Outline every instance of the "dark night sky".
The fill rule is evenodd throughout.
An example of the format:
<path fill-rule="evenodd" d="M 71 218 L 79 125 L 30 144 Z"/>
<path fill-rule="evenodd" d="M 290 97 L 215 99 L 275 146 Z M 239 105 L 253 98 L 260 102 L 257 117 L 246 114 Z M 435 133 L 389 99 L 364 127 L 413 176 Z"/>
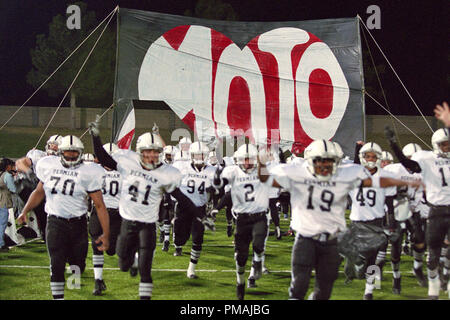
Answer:
<path fill-rule="evenodd" d="M 286 21 L 350 17 L 355 17 L 358 13 L 365 22 L 369 15 L 365 11 L 370 4 L 377 4 L 381 9 L 381 30 L 372 30 L 372 33 L 417 103 L 426 115 L 431 115 L 435 104 L 448 99 L 449 87 L 448 75 L 450 54 L 449 39 L 449 23 L 450 5 L 448 0 L 414 1 L 401 1 L 397 0 L 383 1 L 378 0 L 366 1 L 349 0 L 345 1 L 297 0 L 222 0 L 231 4 L 238 14 L 241 21 Z M 48 32 L 48 24 L 56 14 L 64 14 L 68 5 L 77 1 L 51 0 L 1 0 L 0 5 L 0 105 L 20 105 L 35 91 L 26 81 L 26 75 L 31 68 L 30 49 L 35 46 L 36 35 Z M 128 1 L 86 0 L 89 10 L 94 10 L 100 22 L 118 4 L 122 7 L 182 15 L 187 8 L 194 10 L 196 0 L 132 0 Z M 382 79 L 389 103 L 395 114 L 419 114 L 415 107 L 391 71 L 387 70 Z M 30 101 L 28 105 L 56 105 L 59 100 L 50 99 L 43 90 Z M 380 108 L 368 103 L 367 114 L 386 114 Z M 383 58 L 372 41 L 371 48 L 377 62 L 383 62 Z"/>

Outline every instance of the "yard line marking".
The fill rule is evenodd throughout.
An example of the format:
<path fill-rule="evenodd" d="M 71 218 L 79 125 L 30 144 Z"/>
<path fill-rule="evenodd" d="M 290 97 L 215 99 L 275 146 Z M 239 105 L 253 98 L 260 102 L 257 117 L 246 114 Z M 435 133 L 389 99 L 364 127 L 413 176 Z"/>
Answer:
<path fill-rule="evenodd" d="M 8 265 L 0 265 L 0 268 L 20 268 L 24 269 L 28 268 L 33 269 L 48 269 L 51 267 L 47 266 L 40 266 Z M 160 272 L 186 272 L 186 269 L 152 269 L 152 273 L 153 271 Z M 199 272 L 236 272 L 236 270 L 225 269 L 225 270 L 198 269 L 197 269 L 196 271 Z M 270 270 L 270 273 L 291 273 L 291 270 Z M 118 271 L 121 269 L 117 268 L 105 267 L 102 269 L 107 270 Z M 414 274 L 413 273 L 412 271 L 402 271 L 402 273 L 410 274 Z M 394 273 L 391 271 L 383 271 L 383 273 L 390 274 Z M 86 267 L 86 269 L 94 270 L 93 269 L 95 268 L 91 267 Z M 344 271 L 339 271 L 339 273 L 344 273 Z M 314 269 L 313 272 L 314 274 Z"/>

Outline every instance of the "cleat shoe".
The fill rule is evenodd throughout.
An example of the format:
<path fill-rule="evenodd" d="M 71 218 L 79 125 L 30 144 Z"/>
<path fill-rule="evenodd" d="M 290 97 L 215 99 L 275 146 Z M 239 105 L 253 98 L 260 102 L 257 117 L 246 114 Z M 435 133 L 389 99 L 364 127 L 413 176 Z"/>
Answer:
<path fill-rule="evenodd" d="M 187 272 L 187 277 L 190 279 L 198 279 L 198 277 L 195 273 L 195 271 L 191 270 L 188 269 Z"/>
<path fill-rule="evenodd" d="M 245 290 L 245 283 L 241 284 L 237 284 L 236 289 L 237 299 L 240 300 L 244 300 Z"/>
<path fill-rule="evenodd" d="M 313 290 L 309 295 L 307 299 L 308 300 L 316 300 L 315 293 Z"/>
<path fill-rule="evenodd" d="M 363 300 L 373 300 L 373 294 L 369 293 L 370 294 L 366 294 L 363 296 Z"/>
<path fill-rule="evenodd" d="M 227 225 L 227 236 L 230 237 L 232 236 L 233 232 L 233 226 L 231 225 Z"/>
<path fill-rule="evenodd" d="M 104 291 L 106 290 L 106 286 L 103 280 L 99 279 L 96 279 L 94 288 L 93 293 L 94 296 L 98 296 L 102 295 L 102 291 Z"/>
<path fill-rule="evenodd" d="M 136 277 L 138 273 L 138 271 L 137 267 L 131 267 L 129 273 L 130 271 L 130 276 L 132 277 Z"/>
<path fill-rule="evenodd" d="M 163 248 L 162 246 L 162 251 L 168 252 L 169 250 L 170 242 L 168 241 L 164 241 Z"/>
<path fill-rule="evenodd" d="M 422 268 L 418 268 L 418 269 L 413 268 L 413 272 L 418 282 L 421 287 L 426 287 L 428 286 L 428 282 L 426 278 L 423 273 Z"/>
<path fill-rule="evenodd" d="M 256 282 L 256 280 L 252 277 L 248 279 L 247 288 L 255 288 L 257 287 Z"/>
<path fill-rule="evenodd" d="M 276 239 L 279 240 L 282 238 L 280 227 L 278 227 L 280 226 L 276 227 Z"/>
<path fill-rule="evenodd" d="M 181 256 L 182 254 L 182 249 L 181 247 L 179 248 L 175 248 L 175 251 L 173 255 L 176 256 Z"/>
<path fill-rule="evenodd" d="M 392 290 L 393 294 L 397 294 L 397 295 L 401 294 L 401 278 L 394 278 L 393 281 L 393 288 Z"/>
<path fill-rule="evenodd" d="M 428 295 L 429 299 L 433 300 L 437 300 L 439 297 L 440 285 L 440 281 L 438 277 L 437 277 L 433 279 L 428 279 Z"/>
<path fill-rule="evenodd" d="M 216 217 L 218 213 L 218 210 L 217 209 L 213 209 L 211 212 L 211 216 L 214 222 L 216 221 Z"/>
<path fill-rule="evenodd" d="M 214 221 L 213 220 L 211 217 L 208 217 L 206 218 L 202 221 L 206 229 L 210 231 L 214 231 L 216 230 Z"/>
<path fill-rule="evenodd" d="M 263 266 L 262 270 L 262 274 L 266 275 L 269 274 L 270 274 L 270 272 L 268 268 L 264 266 Z"/>
<path fill-rule="evenodd" d="M 262 274 L 262 263 L 260 260 L 259 262 L 253 261 L 254 275 L 255 280 L 257 280 L 261 278 Z"/>

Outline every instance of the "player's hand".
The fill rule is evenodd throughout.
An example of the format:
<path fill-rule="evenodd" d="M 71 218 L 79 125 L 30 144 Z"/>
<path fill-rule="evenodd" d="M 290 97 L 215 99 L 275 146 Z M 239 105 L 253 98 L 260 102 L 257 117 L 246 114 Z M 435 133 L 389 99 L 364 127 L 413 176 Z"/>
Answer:
<path fill-rule="evenodd" d="M 152 128 L 152 133 L 156 135 L 159 135 L 159 128 L 155 122 L 154 125 Z"/>
<path fill-rule="evenodd" d="M 27 217 L 27 213 L 26 212 L 22 212 L 18 217 L 17 219 L 17 223 L 21 225 L 26 224 L 28 219 Z"/>
<path fill-rule="evenodd" d="M 386 126 L 384 132 L 386 137 L 388 141 L 392 143 L 396 143 L 396 140 L 394 132 L 391 130 L 389 126 Z"/>
<path fill-rule="evenodd" d="M 450 109 L 448 103 L 444 101 L 441 106 L 438 104 L 434 110 L 435 116 L 438 120 L 442 121 L 446 127 L 450 127 Z"/>
<path fill-rule="evenodd" d="M 99 236 L 95 242 L 97 244 L 102 244 L 99 246 L 97 246 L 97 249 L 101 251 L 105 251 L 109 249 L 109 236 L 106 236 L 105 234 L 101 234 L 103 235 Z"/>
<path fill-rule="evenodd" d="M 100 116 L 98 115 L 96 115 L 96 119 L 94 122 L 90 122 L 88 125 L 89 133 L 94 136 L 96 137 L 99 136 L 100 132 Z"/>
<path fill-rule="evenodd" d="M 264 166 L 270 161 L 271 156 L 267 149 L 264 147 L 258 151 L 258 157 L 257 155 L 258 161 L 259 163 Z"/>
<path fill-rule="evenodd" d="M 364 141 L 360 141 L 360 140 L 355 143 L 358 145 L 364 146 L 363 145 L 365 144 Z"/>

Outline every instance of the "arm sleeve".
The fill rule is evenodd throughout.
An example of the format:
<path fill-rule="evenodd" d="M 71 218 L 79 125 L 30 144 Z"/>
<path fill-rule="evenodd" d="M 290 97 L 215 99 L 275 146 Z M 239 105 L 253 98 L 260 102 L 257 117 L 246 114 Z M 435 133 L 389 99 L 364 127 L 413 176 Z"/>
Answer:
<path fill-rule="evenodd" d="M 359 153 L 360 149 L 361 151 L 362 145 L 358 144 L 356 144 L 355 148 L 354 159 L 354 163 L 356 164 L 360 164 Z"/>
<path fill-rule="evenodd" d="M 170 195 L 174 197 L 178 202 L 178 204 L 182 210 L 182 211 L 185 210 L 195 215 L 196 211 L 196 207 L 189 198 L 188 198 L 181 192 L 179 188 L 176 188 L 175 190 L 170 193 Z"/>
<path fill-rule="evenodd" d="M 287 165 L 281 164 L 283 165 L 278 165 L 274 167 L 270 170 L 270 173 L 272 178 L 272 182 L 275 181 L 284 189 L 287 191 L 291 190 L 290 189 L 290 179 L 286 171 L 283 167 Z"/>
<path fill-rule="evenodd" d="M 392 149 L 394 153 L 397 157 L 402 165 L 406 168 L 412 171 L 412 172 L 419 173 L 421 172 L 421 168 L 419 164 L 416 161 L 408 159 L 402 152 L 397 144 L 393 142 L 390 142 L 391 149 Z"/>
<path fill-rule="evenodd" d="M 386 218 L 385 216 L 387 226 L 393 226 L 395 220 L 394 211 L 394 206 L 393 204 L 394 196 L 386 196 L 385 201 L 385 202 L 387 209 Z"/>
<path fill-rule="evenodd" d="M 100 164 L 111 169 L 116 170 L 117 170 L 117 163 L 104 149 L 101 140 L 99 136 L 92 136 L 93 145 L 94 149 L 94 152 Z"/>

